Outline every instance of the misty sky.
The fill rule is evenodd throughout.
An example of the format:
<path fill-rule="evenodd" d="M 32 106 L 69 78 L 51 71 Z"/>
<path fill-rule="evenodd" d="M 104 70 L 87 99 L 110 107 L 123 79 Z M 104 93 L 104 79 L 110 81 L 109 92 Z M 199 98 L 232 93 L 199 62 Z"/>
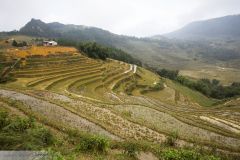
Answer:
<path fill-rule="evenodd" d="M 114 33 L 135 36 L 141 37 L 142 36 L 148 36 L 170 32 L 183 26 L 190 22 L 197 20 L 201 20 L 220 16 L 236 14 L 240 14 L 240 0 L 0 0 L 0 31 L 7 31 L 17 29 L 19 29 L 32 18 L 40 19 L 46 22 L 56 22 L 56 21 L 67 24 L 75 24 L 99 27 L 110 31 Z"/>

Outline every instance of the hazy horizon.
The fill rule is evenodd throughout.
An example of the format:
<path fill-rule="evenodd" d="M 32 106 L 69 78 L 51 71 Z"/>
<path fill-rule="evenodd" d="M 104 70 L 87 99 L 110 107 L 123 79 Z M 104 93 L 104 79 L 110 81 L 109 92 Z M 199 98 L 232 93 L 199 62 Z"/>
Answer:
<path fill-rule="evenodd" d="M 230 15 L 236 15 L 240 13 L 240 1 L 236 0 L 203 0 L 199 1 L 183 0 L 181 4 L 176 0 L 170 0 L 166 2 L 161 0 L 150 0 L 146 1 L 142 0 L 133 0 L 129 3 L 127 0 L 119 1 L 115 1 L 107 0 L 103 1 L 91 0 L 87 1 L 67 0 L 69 1 L 62 0 L 58 0 L 46 1 L 48 0 L 36 1 L 26 0 L 20 1 L 14 0 L 12 1 L 2 0 L 0 8 L 0 31 L 5 31 L 18 30 L 33 18 L 36 19 L 40 19 L 46 23 L 53 22 L 59 22 L 65 24 L 71 24 L 91 26 L 101 28 L 117 34 L 140 37 L 156 35 L 171 32 L 180 28 L 191 22 Z"/>

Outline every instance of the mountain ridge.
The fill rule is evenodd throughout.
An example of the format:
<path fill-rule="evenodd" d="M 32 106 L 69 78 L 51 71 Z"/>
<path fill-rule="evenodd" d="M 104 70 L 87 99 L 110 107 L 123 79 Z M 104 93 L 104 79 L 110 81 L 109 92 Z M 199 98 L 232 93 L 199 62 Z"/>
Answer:
<path fill-rule="evenodd" d="M 228 65 L 222 60 L 229 60 L 231 61 L 240 57 L 238 45 L 240 41 L 226 42 L 230 39 L 221 39 L 221 41 L 212 39 L 201 40 L 197 39 L 193 41 L 188 39 L 175 39 L 163 36 L 157 37 L 138 38 L 121 35 L 118 35 L 102 29 L 94 27 L 89 27 L 81 25 L 77 25 L 69 24 L 66 25 L 58 22 L 46 23 L 39 20 L 33 19 L 18 31 L 11 34 L 18 34 L 29 35 L 35 37 L 41 37 L 59 39 L 63 39 L 76 42 L 89 41 L 98 43 L 105 46 L 118 48 L 130 54 L 143 62 L 143 64 L 152 67 L 157 67 L 175 69 L 181 69 L 188 68 L 190 63 L 195 64 L 197 59 L 199 64 L 206 63 L 212 65 L 219 62 L 219 60 L 221 64 Z M 232 62 L 233 66 L 239 68 L 239 66 L 236 62 Z"/>
<path fill-rule="evenodd" d="M 100 38 L 106 45 L 112 45 L 106 41 L 116 41 L 116 38 L 120 39 L 125 38 L 134 38 L 132 37 L 119 35 L 112 33 L 111 32 L 100 28 L 81 25 L 68 24 L 64 24 L 57 22 L 46 23 L 40 20 L 41 19 L 36 19 L 32 18 L 30 22 L 29 22 L 23 27 L 19 30 L 19 33 L 31 36 L 37 36 L 51 38 L 64 38 L 72 40 L 81 41 L 98 41 Z"/>
<path fill-rule="evenodd" d="M 197 21 L 192 22 L 181 28 L 175 31 L 162 35 L 161 36 L 165 36 L 169 38 L 186 39 L 194 39 L 215 38 L 231 38 L 236 39 L 240 37 L 240 14 L 236 14 L 238 15 L 230 15 L 222 17 L 214 18 L 205 20 Z M 160 35 L 156 35 L 158 36 L 152 36 L 156 38 L 160 36 Z"/>

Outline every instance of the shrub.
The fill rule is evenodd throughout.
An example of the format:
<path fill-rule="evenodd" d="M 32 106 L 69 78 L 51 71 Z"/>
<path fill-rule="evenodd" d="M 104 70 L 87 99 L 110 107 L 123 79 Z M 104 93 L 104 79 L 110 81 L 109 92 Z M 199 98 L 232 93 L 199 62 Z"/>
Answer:
<path fill-rule="evenodd" d="M 170 146 L 175 146 L 176 145 L 176 141 L 178 137 L 178 136 L 177 132 L 172 132 L 167 138 L 165 142 L 164 143 L 165 145 Z"/>
<path fill-rule="evenodd" d="M 133 82 L 135 83 L 131 84 L 131 83 L 127 85 L 125 91 L 128 95 L 132 95 L 133 90 L 136 88 L 136 81 Z"/>
<path fill-rule="evenodd" d="M 173 71 L 173 70 L 162 69 L 160 70 L 155 71 L 160 75 L 160 76 L 174 80 L 178 77 L 179 71 L 177 70 Z"/>
<path fill-rule="evenodd" d="M 81 138 L 80 141 L 80 142 L 76 148 L 77 151 L 90 152 L 98 152 L 103 153 L 107 151 L 109 147 L 109 140 L 104 137 L 100 136 L 95 136 L 97 135 L 91 136 L 87 136 L 86 134 L 86 136 Z"/>
<path fill-rule="evenodd" d="M 0 114 L 0 130 L 6 126 L 10 123 L 10 120 L 8 118 L 8 113 L 6 112 L 1 111 Z"/>
<path fill-rule="evenodd" d="M 200 160 L 220 160 L 220 158 L 218 157 L 216 157 L 212 155 L 208 156 L 210 155 L 208 155 L 201 157 Z"/>
<path fill-rule="evenodd" d="M 164 151 L 161 156 L 162 156 L 163 160 L 199 160 L 199 154 L 193 151 L 187 150 L 179 150 L 181 151 L 177 150 L 170 149 L 165 151 Z"/>
<path fill-rule="evenodd" d="M 136 158 L 137 154 L 139 153 L 140 149 L 138 145 L 139 144 L 137 144 L 133 142 L 126 142 L 123 146 L 124 150 L 124 153 L 130 157 Z"/>
<path fill-rule="evenodd" d="M 155 86 L 149 86 L 151 87 L 147 86 L 142 90 L 141 89 L 140 93 L 143 94 L 154 91 L 159 91 L 164 89 L 164 85 L 163 80 L 161 80 L 154 85 Z"/>
<path fill-rule="evenodd" d="M 0 132 L 0 150 L 10 150 L 14 149 L 14 150 L 18 148 L 14 147 L 18 145 L 20 148 L 19 144 L 22 144 L 24 140 L 24 139 L 20 134 L 16 133 L 4 133 Z"/>
<path fill-rule="evenodd" d="M 50 147 L 47 152 L 47 158 L 45 159 L 54 160 L 65 160 L 65 159 L 61 153 L 59 152 L 53 151 Z"/>
<path fill-rule="evenodd" d="M 35 139 L 35 143 L 36 143 L 42 146 L 46 146 L 50 145 L 54 143 L 54 138 L 50 131 L 47 129 L 40 127 L 41 128 L 37 128 L 33 130 L 28 134 L 31 134 Z"/>
<path fill-rule="evenodd" d="M 17 118 L 13 120 L 10 124 L 3 128 L 4 131 L 10 131 L 19 132 L 23 132 L 28 129 L 34 126 L 34 120 L 32 118 L 26 119 L 21 118 L 17 117 Z"/>
<path fill-rule="evenodd" d="M 10 73 L 6 74 L 8 75 L 0 75 L 1 76 L 0 79 L 0 83 L 3 83 L 12 82 L 16 80 L 14 77 L 14 75 Z M 1 73 L 0 72 L 0 74 L 1 74 Z"/>
<path fill-rule="evenodd" d="M 184 150 L 186 149 L 179 150 L 170 149 L 163 151 L 160 156 L 162 158 L 160 159 L 167 160 L 219 160 L 221 159 L 212 155 L 208 156 L 210 155 L 203 155 L 194 150 Z"/>
<path fill-rule="evenodd" d="M 228 98 L 240 95 L 240 83 L 236 82 L 234 82 L 230 85 L 228 86 L 224 86 L 220 85 L 220 81 L 215 79 L 211 80 L 204 78 L 206 79 L 200 79 L 196 81 L 190 79 L 184 76 L 179 75 L 179 71 L 177 70 L 157 69 L 152 68 L 150 69 L 156 72 L 161 76 L 178 82 L 183 85 L 187 87 L 195 90 L 200 92 L 205 95 L 212 98 L 221 99 Z M 142 91 L 144 93 L 148 91 Z"/>
<path fill-rule="evenodd" d="M 1 126 L 0 133 L 0 150 L 38 150 L 50 145 L 54 143 L 54 138 L 50 131 L 49 130 L 42 127 L 36 126 L 33 118 L 32 117 L 28 118 L 18 118 L 20 117 L 13 118 L 9 116 L 6 112 L 0 112 L 0 122 Z"/>
<path fill-rule="evenodd" d="M 22 47 L 27 46 L 27 42 L 23 41 L 24 42 L 19 42 L 19 43 L 15 40 L 13 40 L 12 45 L 12 46 L 17 47 Z"/>
<path fill-rule="evenodd" d="M 158 91 L 164 89 L 164 86 L 162 81 L 159 82 L 152 87 L 151 88 L 152 91 Z"/>
<path fill-rule="evenodd" d="M 18 45 L 18 43 L 14 40 L 13 39 L 12 46 L 17 47 Z"/>

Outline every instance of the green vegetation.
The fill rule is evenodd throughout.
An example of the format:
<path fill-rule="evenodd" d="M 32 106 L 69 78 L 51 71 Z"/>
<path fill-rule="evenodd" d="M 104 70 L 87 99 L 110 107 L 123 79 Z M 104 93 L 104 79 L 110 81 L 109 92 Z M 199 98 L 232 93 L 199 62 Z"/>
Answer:
<path fill-rule="evenodd" d="M 1 76 L 0 79 L 0 85 L 2 83 L 11 82 L 17 79 L 14 78 L 14 75 L 10 73 L 11 74 L 4 75 L 6 76 Z"/>
<path fill-rule="evenodd" d="M 79 144 L 77 144 L 76 151 L 89 152 L 93 152 L 93 153 L 95 152 L 106 153 L 109 148 L 109 144 L 110 144 L 109 140 L 107 138 L 100 136 L 92 135 L 88 135 L 84 137 L 83 137 L 79 140 Z"/>
<path fill-rule="evenodd" d="M 12 118 L 12 117 L 8 115 L 8 113 L 4 111 L 0 111 L 0 149 L 3 150 L 32 150 L 41 149 L 53 145 L 55 141 L 53 136 L 49 130 L 44 128 L 45 127 L 40 126 L 35 123 L 33 118 L 22 118 L 18 117 Z"/>
<path fill-rule="evenodd" d="M 15 80 L 14 76 L 10 71 L 13 69 L 9 66 L 12 66 L 15 62 L 8 61 L 6 60 L 6 56 L 2 55 L 0 51 L 0 83 L 4 83 L 8 82 L 13 81 Z"/>
<path fill-rule="evenodd" d="M 23 41 L 24 42 L 17 42 L 15 39 L 14 41 L 13 39 L 12 46 L 17 47 L 22 47 L 27 46 L 27 42 Z"/>
<path fill-rule="evenodd" d="M 177 132 L 172 132 L 167 138 L 165 142 L 164 141 L 165 145 L 170 146 L 175 146 L 176 145 L 176 141 L 178 137 L 178 136 Z"/>
<path fill-rule="evenodd" d="M 77 48 L 81 51 L 87 54 L 87 56 L 91 57 L 92 58 L 98 58 L 104 60 L 107 58 L 111 58 L 114 59 L 128 63 L 136 64 L 141 66 L 141 62 L 122 50 L 111 47 L 106 47 L 101 45 L 94 42 L 90 42 L 86 43 L 80 43 Z"/>
<path fill-rule="evenodd" d="M 61 149 L 58 149 L 57 145 L 61 145 L 61 141 L 57 142 L 54 137 L 50 130 L 36 123 L 32 117 L 28 118 L 13 117 L 9 115 L 6 111 L 0 110 L 0 150 L 40 150 L 45 149 L 49 155 L 50 159 L 59 159 L 63 160 L 68 159 L 76 159 L 76 155 L 84 156 L 83 154 L 93 155 L 92 157 L 106 157 L 115 149 L 122 151 L 124 159 L 136 159 L 137 156 L 141 151 L 146 152 L 151 152 L 155 154 L 158 158 L 162 159 L 171 160 L 208 160 L 209 158 L 212 160 L 221 160 L 210 153 L 201 153 L 198 151 L 187 149 L 176 149 L 172 148 L 166 149 L 160 145 L 154 144 L 148 142 L 134 141 L 125 141 L 119 142 L 111 141 L 104 137 L 97 135 L 93 135 L 85 133 L 80 132 L 76 130 L 67 130 L 66 133 L 68 133 L 68 138 L 64 140 L 71 144 L 75 149 L 71 151 L 64 154 L 60 154 Z M 113 160 L 120 155 L 114 155 Z"/>
<path fill-rule="evenodd" d="M 85 53 L 88 57 L 98 59 L 107 60 L 105 59 L 109 56 L 107 52 L 107 48 L 101 47 L 103 46 L 98 45 L 94 42 L 95 43 L 88 42 L 90 43 L 80 43 L 78 46 L 79 51 Z"/>
<path fill-rule="evenodd" d="M 128 63 L 136 64 L 140 66 L 141 66 L 141 62 L 127 53 L 119 49 L 112 47 L 108 47 L 98 44 L 95 42 L 82 42 L 78 43 L 73 41 L 64 39 L 57 40 L 60 45 L 67 46 L 74 46 L 81 52 L 85 53 L 88 57 L 96 59 L 99 59 L 106 60 L 106 58 L 110 58 L 114 59 Z"/>
<path fill-rule="evenodd" d="M 159 91 L 164 89 L 164 84 L 163 80 L 161 80 L 152 86 L 138 86 L 140 87 L 144 87 L 144 89 L 140 91 L 142 95 L 143 94 L 144 94 L 148 92 L 154 92 Z"/>
<path fill-rule="evenodd" d="M 196 90 L 200 92 L 209 97 L 220 99 L 229 98 L 240 95 L 240 83 L 235 82 L 233 83 L 229 86 L 223 86 L 219 84 L 219 81 L 214 79 L 211 81 L 208 79 L 202 79 L 195 81 L 197 82 L 188 79 L 188 78 L 182 76 L 178 76 L 176 80 L 180 83 L 188 87 Z"/>
<path fill-rule="evenodd" d="M 155 37 L 149 38 L 137 38 L 113 34 L 105 30 L 98 28 L 73 25 L 66 25 L 58 23 L 45 23 L 39 20 L 33 19 L 18 32 L 16 31 L 10 33 L 4 33 L 10 35 L 17 34 L 32 35 L 30 36 L 53 38 L 68 39 L 74 43 L 76 42 L 89 41 L 93 41 L 99 44 L 119 48 L 133 56 L 137 55 L 144 64 L 147 64 L 152 67 L 160 67 L 184 70 L 198 71 L 210 65 L 213 72 L 218 71 L 215 64 L 219 64 L 228 66 L 234 68 L 238 71 L 240 66 L 239 59 L 239 40 L 234 40 L 224 39 L 218 40 L 216 39 L 200 41 L 194 41 L 170 39 L 159 38 Z M 209 78 L 214 74 L 210 74 L 205 78 Z M 235 81 L 237 81 L 239 76 L 236 76 Z M 232 77 L 228 82 L 233 82 Z M 227 74 L 222 76 L 227 78 L 228 78 Z M 41 27 L 41 30 L 36 29 Z M 232 76 L 235 77 L 236 73 Z M 218 80 L 221 77 L 217 77 Z"/>
<path fill-rule="evenodd" d="M 13 132 L 23 132 L 27 135 L 31 133 L 33 137 L 29 142 L 32 148 L 47 150 L 51 148 L 49 152 L 57 152 L 60 158 L 74 157 L 78 159 L 122 159 L 131 160 L 149 152 L 160 159 L 202 159 L 212 157 L 217 159 L 216 152 L 203 152 L 195 148 L 203 145 L 204 149 L 214 148 L 229 152 L 239 152 L 239 141 L 238 126 L 239 116 L 235 113 L 239 109 L 222 106 L 209 108 L 201 106 L 210 106 L 218 100 L 209 98 L 197 91 L 180 84 L 177 80 L 179 76 L 177 71 L 170 72 L 162 71 L 166 76 L 175 79 L 174 81 L 160 77 L 156 74 L 143 68 L 113 60 L 96 60 L 74 52 L 70 54 L 66 53 L 48 56 L 30 56 L 26 58 L 24 63 L 13 71 L 17 81 L 0 85 L 0 92 L 1 98 L 19 102 L 19 105 L 6 102 L 15 114 L 17 109 L 24 113 L 24 117 L 34 117 L 37 121 L 31 126 L 32 118 L 22 118 L 8 127 L 4 128 Z M 83 48 L 88 52 L 98 53 L 99 46 L 102 55 L 94 54 L 98 59 L 106 54 L 105 47 L 89 44 Z M 219 85 L 219 81 L 213 80 L 210 84 Z M 179 148 L 185 144 L 191 148 Z M 50 135 L 54 135 L 53 139 L 47 139 Z M 3 120 L 1 124 L 5 125 L 7 121 Z M 96 132 L 107 137 L 96 135 Z M 141 93 L 146 90 L 146 94 Z M 177 134 L 172 132 L 176 130 Z"/>
<path fill-rule="evenodd" d="M 225 157 L 220 154 L 221 155 L 218 155 L 214 154 L 214 152 L 202 149 L 204 148 L 193 147 L 189 148 L 185 147 L 181 148 L 177 148 L 172 146 L 166 147 L 164 143 L 164 145 L 153 144 L 148 142 L 142 141 L 126 141 L 124 142 L 119 142 L 117 143 L 113 142 L 111 146 L 112 149 L 123 149 L 123 153 L 127 155 L 129 157 L 135 159 L 137 159 L 137 155 L 141 152 L 152 152 L 158 159 L 163 160 L 214 160 L 229 159 L 233 159 L 236 157 Z"/>
<path fill-rule="evenodd" d="M 164 150 L 161 154 L 161 156 L 163 160 L 220 160 L 220 158 L 213 156 L 205 155 L 201 154 L 197 151 L 193 150 L 179 149 L 181 150 L 171 149 L 167 149 L 169 150 Z"/>
<path fill-rule="evenodd" d="M 196 90 L 209 97 L 215 98 L 218 99 L 222 99 L 229 98 L 240 95 L 240 83 L 234 82 L 229 86 L 222 86 L 218 80 L 214 79 L 211 81 L 208 79 L 202 79 L 195 81 L 183 76 L 179 76 L 178 73 L 178 71 L 174 71 L 165 69 L 161 69 L 156 71 L 160 76 L 165 77 L 178 82 L 183 85 L 195 90 Z"/>
<path fill-rule="evenodd" d="M 214 99 L 210 98 L 209 98 L 201 93 L 200 92 L 196 92 L 196 91 L 186 86 L 182 85 L 178 82 L 176 81 L 166 80 L 166 83 L 167 85 L 175 90 L 175 92 L 180 93 L 183 95 L 187 96 L 190 100 L 191 101 L 195 102 L 202 106 L 209 107 L 215 105 L 219 100 Z"/>
<path fill-rule="evenodd" d="M 141 149 L 141 145 L 140 147 L 137 143 L 132 142 L 128 142 L 128 143 L 123 144 L 124 153 L 130 157 L 136 158 L 138 153 L 139 153 Z"/>
<path fill-rule="evenodd" d="M 160 69 L 162 70 L 157 70 L 156 73 L 158 73 L 160 76 L 171 79 L 172 80 L 176 80 L 177 76 L 178 78 L 179 71 L 178 70 L 174 70 Z"/>

